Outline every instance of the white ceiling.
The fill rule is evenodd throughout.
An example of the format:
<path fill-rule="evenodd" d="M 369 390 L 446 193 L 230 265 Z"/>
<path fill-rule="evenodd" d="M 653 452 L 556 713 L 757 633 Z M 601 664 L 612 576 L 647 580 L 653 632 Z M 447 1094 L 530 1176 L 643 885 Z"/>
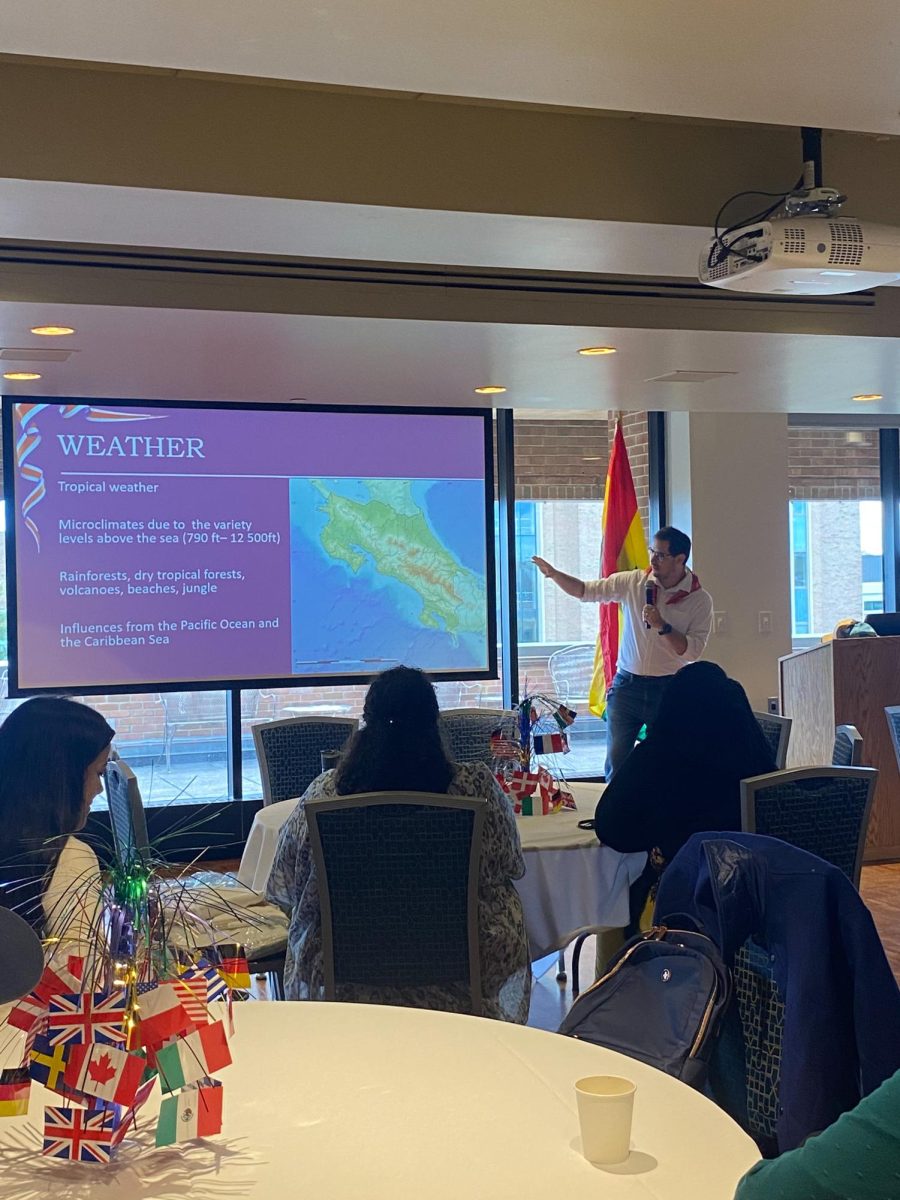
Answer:
<path fill-rule="evenodd" d="M 301 397 L 313 403 L 392 404 L 467 406 L 492 403 L 473 394 L 474 387 L 487 383 L 505 385 L 509 391 L 492 402 L 530 412 L 594 412 L 617 408 L 709 411 L 900 412 L 900 340 L 890 339 L 559 326 L 505 325 L 246 313 L 0 303 L 0 346 L 58 346 L 75 351 L 66 363 L 37 363 L 42 380 L 28 384 L 3 383 L 5 394 L 279 402 Z M 699 385 L 644 382 L 675 370 L 737 372 Z M 72 323 L 77 335 L 60 339 L 36 338 L 28 333 L 31 324 Z M 615 356 L 584 359 L 576 351 L 585 344 L 613 344 L 619 349 Z M 851 394 L 878 391 L 887 398 L 876 405 L 853 405 Z M 4 369 L 27 369 L 27 364 L 3 363 Z"/>
<path fill-rule="evenodd" d="M 752 0 L 459 0 L 330 0 L 318 3 L 276 0 L 224 4 L 221 0 L 130 0 L 69 0 L 64 4 L 35 4 L 21 0 L 0 0 L 1 49 L 6 53 L 120 63 L 425 93 L 776 124 L 900 134 L 900 4 L 895 0 Z"/>

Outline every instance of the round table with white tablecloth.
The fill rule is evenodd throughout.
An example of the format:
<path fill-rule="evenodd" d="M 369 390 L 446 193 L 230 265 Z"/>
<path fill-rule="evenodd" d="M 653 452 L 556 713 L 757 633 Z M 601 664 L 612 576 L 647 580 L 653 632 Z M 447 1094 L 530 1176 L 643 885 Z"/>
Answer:
<path fill-rule="evenodd" d="M 570 782 L 567 786 L 575 799 L 577 811 L 565 810 L 540 817 L 521 817 L 517 819 L 526 865 L 526 875 L 515 884 L 522 900 L 533 961 L 566 946 L 580 933 L 625 926 L 629 920 L 629 888 L 645 868 L 646 853 L 623 854 L 599 843 L 593 830 L 579 829 L 579 821 L 592 818 L 603 788 L 603 784 Z"/>
<path fill-rule="evenodd" d="M 232 1044 L 233 1064 L 218 1075 L 224 1087 L 224 1126 L 219 1136 L 157 1149 L 153 1146 L 158 1087 L 111 1165 L 75 1163 L 40 1157 L 42 1104 L 59 1098 L 34 1084 L 27 1116 L 0 1121 L 0 1196 L 25 1198 L 62 1197 L 73 1200 L 219 1200 L 223 1197 L 343 1200 L 510 1200 L 559 1194 L 570 1200 L 731 1200 L 737 1180 L 760 1157 L 752 1140 L 708 1099 L 672 1077 L 616 1053 L 569 1038 L 496 1021 L 424 1010 L 339 1004 L 248 1003 L 235 1005 L 236 1035 Z M 592 1074 L 623 1074 L 636 1083 L 632 1151 L 625 1163 L 603 1168 L 590 1165 L 581 1154 L 574 1082 Z"/>
<path fill-rule="evenodd" d="M 578 828 L 579 820 L 592 817 L 602 788 L 602 784 L 570 783 L 578 811 L 562 811 L 545 816 L 516 818 L 526 862 L 526 875 L 515 883 L 522 900 L 533 961 L 566 945 L 580 932 L 605 928 L 619 928 L 628 923 L 628 890 L 645 866 L 646 854 L 623 854 L 599 844 L 593 831 Z M 296 806 L 297 800 L 287 800 L 262 808 L 254 818 L 238 872 L 239 882 L 263 894 L 274 858 L 280 829 Z"/>

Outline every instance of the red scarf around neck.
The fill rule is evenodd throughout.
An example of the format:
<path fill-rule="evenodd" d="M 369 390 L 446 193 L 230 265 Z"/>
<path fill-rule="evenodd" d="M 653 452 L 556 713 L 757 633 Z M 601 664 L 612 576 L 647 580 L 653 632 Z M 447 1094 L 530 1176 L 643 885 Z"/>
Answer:
<path fill-rule="evenodd" d="M 692 583 L 689 590 L 679 590 L 663 601 L 668 605 L 672 605 L 678 603 L 701 588 L 701 584 L 698 576 L 692 572 Z M 652 569 L 648 567 L 645 571 L 645 576 L 649 577 Z"/>

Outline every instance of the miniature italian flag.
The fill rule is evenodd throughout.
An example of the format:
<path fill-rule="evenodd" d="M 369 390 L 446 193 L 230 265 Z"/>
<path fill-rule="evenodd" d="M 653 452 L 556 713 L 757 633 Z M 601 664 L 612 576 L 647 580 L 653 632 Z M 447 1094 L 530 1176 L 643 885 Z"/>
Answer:
<path fill-rule="evenodd" d="M 190 1085 L 178 1094 L 164 1098 L 161 1105 L 156 1132 L 156 1147 L 220 1133 L 222 1126 L 222 1105 L 223 1089 L 221 1083 L 213 1080 L 206 1080 L 198 1084 Z"/>
<path fill-rule="evenodd" d="M 223 1024 L 219 1021 L 201 1028 L 161 1048 L 156 1051 L 156 1065 L 159 1071 L 161 1087 L 164 1093 L 173 1092 L 229 1065 L 232 1061 Z"/>

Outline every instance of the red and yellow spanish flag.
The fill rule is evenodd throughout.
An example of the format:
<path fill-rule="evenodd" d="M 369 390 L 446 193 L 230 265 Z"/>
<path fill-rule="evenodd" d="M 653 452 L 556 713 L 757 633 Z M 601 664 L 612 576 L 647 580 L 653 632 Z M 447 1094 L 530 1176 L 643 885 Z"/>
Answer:
<path fill-rule="evenodd" d="M 601 578 L 614 573 L 649 567 L 649 554 L 621 425 L 617 423 L 606 479 L 602 518 Z M 620 606 L 615 603 L 600 604 L 599 633 L 589 694 L 589 709 L 600 717 L 605 713 L 607 682 L 612 680 L 616 670 L 622 615 Z"/>

